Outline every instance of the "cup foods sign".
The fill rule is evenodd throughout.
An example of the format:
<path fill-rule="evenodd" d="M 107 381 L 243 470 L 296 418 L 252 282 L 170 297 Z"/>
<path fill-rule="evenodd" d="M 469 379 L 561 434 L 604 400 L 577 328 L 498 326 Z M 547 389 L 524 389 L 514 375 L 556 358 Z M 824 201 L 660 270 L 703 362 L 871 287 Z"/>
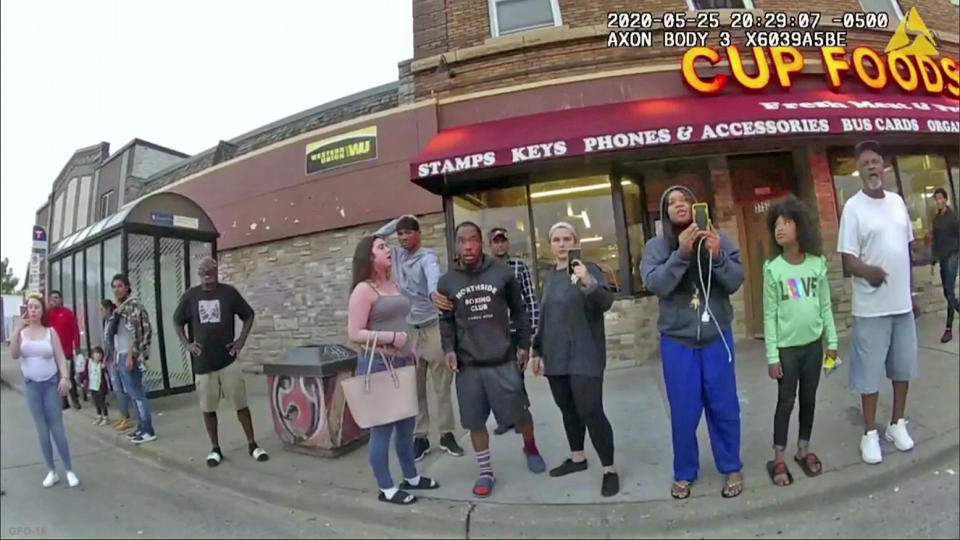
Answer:
<path fill-rule="evenodd" d="M 377 126 L 371 126 L 307 144 L 305 148 L 305 155 L 306 159 L 305 168 L 307 175 L 322 172 L 334 168 L 370 160 L 377 159 Z"/>

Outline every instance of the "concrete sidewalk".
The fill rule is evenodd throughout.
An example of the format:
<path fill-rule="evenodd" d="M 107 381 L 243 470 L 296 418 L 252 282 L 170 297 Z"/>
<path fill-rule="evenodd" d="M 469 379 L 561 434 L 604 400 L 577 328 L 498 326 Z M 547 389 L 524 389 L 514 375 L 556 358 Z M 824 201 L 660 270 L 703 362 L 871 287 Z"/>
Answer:
<path fill-rule="evenodd" d="M 438 452 L 436 435 L 432 436 L 434 451 L 419 465 L 422 473 L 437 479 L 443 486 L 410 512 L 387 510 L 375 500 L 375 488 L 364 447 L 332 460 L 284 451 L 272 428 L 264 376 L 248 375 L 248 391 L 259 443 L 272 454 L 269 463 L 256 463 L 246 454 L 246 443 L 234 414 L 225 411 L 220 414 L 220 440 L 227 461 L 212 470 L 203 463 L 209 447 L 194 394 L 167 397 L 151 401 L 159 441 L 135 448 L 109 428 L 90 426 L 94 413 L 92 402 L 67 415 L 83 423 L 70 422 L 99 437 L 130 448 L 131 453 L 203 480 L 292 507 L 311 509 L 322 507 L 336 516 L 377 514 L 401 520 L 396 524 L 411 534 L 437 535 L 461 534 L 464 522 L 479 525 L 487 514 L 504 535 L 513 530 L 503 520 L 529 524 L 540 523 L 555 532 L 536 535 L 571 535 L 601 518 L 606 521 L 627 515 L 652 516 L 662 524 L 677 519 L 710 519 L 804 498 L 816 498 L 822 490 L 899 473 L 933 455 L 956 454 L 960 437 L 960 411 L 957 406 L 960 381 L 958 343 L 940 344 L 943 313 L 925 315 L 918 320 L 920 342 L 920 377 L 911 385 L 907 414 L 917 449 L 906 454 L 883 441 L 884 463 L 875 467 L 861 464 L 858 447 L 861 427 L 858 395 L 846 389 L 847 366 L 821 381 L 811 449 L 823 459 L 825 475 L 811 481 L 794 464 L 795 485 L 787 489 L 772 486 L 763 465 L 771 458 L 773 412 L 776 400 L 776 384 L 768 378 L 761 340 L 736 343 L 737 376 L 742 410 L 742 452 L 746 485 L 743 496 L 727 502 L 719 497 L 723 477 L 715 469 L 704 422 L 700 428 L 701 474 L 692 491 L 697 511 L 692 516 L 690 502 L 678 503 L 669 498 L 672 464 L 668 411 L 659 363 L 607 373 L 604 402 L 615 432 L 617 465 L 621 474 L 621 494 L 608 500 L 600 496 L 600 464 L 588 441 L 589 471 L 558 479 L 526 472 L 519 436 L 512 433 L 492 438 L 492 457 L 498 480 L 493 496 L 480 505 L 470 492 L 477 470 L 466 432 L 457 433 L 468 453 L 460 459 Z M 568 454 L 559 413 L 544 378 L 527 377 L 539 447 L 549 467 L 558 465 Z M 1 378 L 15 388 L 22 384 L 18 366 L 4 347 L 0 364 Z M 892 394 L 889 386 L 881 392 L 878 422 L 888 422 Z M 791 424 L 789 446 L 796 445 L 796 411 Z M 849 345 L 841 339 L 840 357 L 847 360 Z"/>

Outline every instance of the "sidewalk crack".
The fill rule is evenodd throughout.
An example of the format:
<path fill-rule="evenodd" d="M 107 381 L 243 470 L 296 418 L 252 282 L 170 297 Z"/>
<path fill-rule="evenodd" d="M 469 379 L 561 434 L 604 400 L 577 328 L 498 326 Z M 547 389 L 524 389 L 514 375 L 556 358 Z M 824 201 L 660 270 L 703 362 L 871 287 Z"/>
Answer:
<path fill-rule="evenodd" d="M 468 540 L 470 539 L 471 519 L 473 513 L 477 506 L 476 504 L 471 504 L 468 510 L 467 515 L 465 521 L 465 539 Z"/>

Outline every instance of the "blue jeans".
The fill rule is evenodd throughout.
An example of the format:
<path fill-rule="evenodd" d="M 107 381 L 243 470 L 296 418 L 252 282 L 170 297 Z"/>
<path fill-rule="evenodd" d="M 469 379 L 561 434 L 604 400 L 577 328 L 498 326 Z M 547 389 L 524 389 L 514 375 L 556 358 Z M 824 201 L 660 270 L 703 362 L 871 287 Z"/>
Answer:
<path fill-rule="evenodd" d="M 665 336 L 661 336 L 661 353 L 663 374 L 670 408 L 674 462 L 674 480 L 679 481 L 695 481 L 698 475 L 699 457 L 697 429 L 705 409 L 711 447 L 716 465 L 721 474 L 728 474 L 740 471 L 742 467 L 740 456 L 740 408 L 737 394 L 734 361 L 729 359 L 722 339 L 717 339 L 701 348 L 692 348 L 676 342 Z M 731 332 L 724 332 L 724 337 L 732 349 L 734 341 Z"/>
<path fill-rule="evenodd" d="M 25 380 L 24 391 L 28 407 L 34 420 L 44 460 L 49 470 L 55 470 L 51 436 L 56 444 L 60 456 L 66 470 L 72 470 L 72 466 L 69 449 L 64 428 L 61 402 L 58 390 L 59 375 L 55 375 L 46 381 L 40 382 Z"/>
<path fill-rule="evenodd" d="M 121 381 L 130 398 L 134 403 L 138 413 L 138 423 L 137 432 L 153 435 L 155 434 L 150 413 L 149 404 L 143 384 L 143 372 L 135 365 L 133 371 L 128 371 L 125 364 L 126 358 L 126 354 L 118 354 L 118 370 L 120 374 Z"/>
<path fill-rule="evenodd" d="M 379 489 L 389 489 L 395 487 L 389 467 L 389 450 L 391 435 L 394 439 L 394 443 L 398 459 L 400 463 L 404 478 L 415 478 L 418 474 L 414 460 L 413 435 L 416 421 L 416 417 L 409 417 L 392 423 L 371 427 L 368 454 L 368 459 Z M 357 362 L 357 374 L 361 375 L 366 373 L 368 359 L 368 353 L 363 352 L 359 356 Z M 378 354 L 373 363 L 371 373 L 375 373 L 386 369 Z M 410 358 L 397 358 L 394 362 L 394 367 L 401 367 L 409 364 Z"/>
<path fill-rule="evenodd" d="M 124 387 L 120 373 L 121 369 L 126 369 L 116 365 L 113 362 L 107 361 L 107 369 L 113 389 L 114 395 L 117 401 L 117 406 L 121 417 L 129 417 L 129 398 Z"/>
<path fill-rule="evenodd" d="M 947 301 L 947 316 L 946 327 L 951 329 L 954 321 L 954 313 L 958 308 L 958 302 L 955 290 L 958 271 L 958 260 L 960 260 L 960 254 L 956 253 L 952 255 L 940 258 L 940 274 L 942 282 L 943 293 Z"/>

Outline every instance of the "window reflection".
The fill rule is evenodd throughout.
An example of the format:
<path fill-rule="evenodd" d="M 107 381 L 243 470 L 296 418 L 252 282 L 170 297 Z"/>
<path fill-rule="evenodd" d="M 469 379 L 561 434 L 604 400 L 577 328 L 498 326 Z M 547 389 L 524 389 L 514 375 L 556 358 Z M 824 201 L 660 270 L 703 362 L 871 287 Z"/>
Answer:
<path fill-rule="evenodd" d="M 912 244 L 912 261 L 914 265 L 926 265 L 932 261 L 932 224 L 936 209 L 934 191 L 938 188 L 942 188 L 951 193 L 946 161 L 943 157 L 936 155 L 897 155 L 897 161 L 904 198 L 912 224 L 915 241 Z"/>
<path fill-rule="evenodd" d="M 489 253 L 486 246 L 489 241 L 488 234 L 493 227 L 502 227 L 507 230 L 510 243 L 510 256 L 521 259 L 532 268 L 533 257 L 530 241 L 530 229 L 526 187 L 515 187 L 460 195 L 453 198 L 454 223 L 458 224 L 464 221 L 473 221 L 481 227 L 485 244 L 485 251 Z"/>
<path fill-rule="evenodd" d="M 547 273 L 556 266 L 547 236 L 550 226 L 559 221 L 569 222 L 575 227 L 580 238 L 580 247 L 585 260 L 599 265 L 604 272 L 608 283 L 614 291 L 620 291 L 621 285 L 618 274 L 619 252 L 613 211 L 610 179 L 608 175 L 595 175 L 534 184 L 530 186 L 530 197 L 536 232 L 537 256 L 536 272 L 541 284 Z"/>

